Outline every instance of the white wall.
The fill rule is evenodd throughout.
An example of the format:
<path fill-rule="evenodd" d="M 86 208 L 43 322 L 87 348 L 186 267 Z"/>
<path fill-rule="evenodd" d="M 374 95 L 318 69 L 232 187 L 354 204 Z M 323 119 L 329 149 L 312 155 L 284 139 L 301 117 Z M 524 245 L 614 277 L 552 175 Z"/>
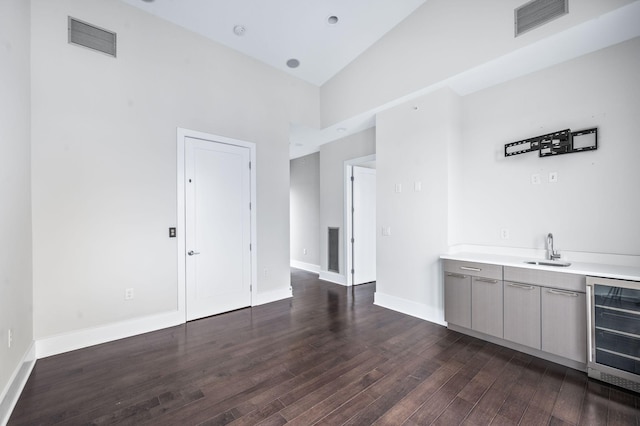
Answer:
<path fill-rule="evenodd" d="M 290 121 L 318 126 L 318 89 L 244 56 L 120 2 L 105 0 L 36 0 L 32 2 L 33 210 L 35 335 L 38 339 L 177 309 L 177 240 L 168 238 L 168 227 L 176 226 L 176 127 L 182 127 L 257 143 L 257 192 L 258 288 L 261 293 L 276 293 L 289 288 L 289 173 L 288 136 Z M 67 43 L 67 15 L 118 33 L 118 55 L 116 59 Z M 135 300 L 124 301 L 124 288 L 135 287 Z"/>
<path fill-rule="evenodd" d="M 531 75 L 464 97 L 463 106 L 463 142 L 457 159 L 459 173 L 454 195 L 458 201 L 450 243 L 544 249 L 546 233 L 553 232 L 556 247 L 563 251 L 640 255 L 640 227 L 637 220 L 640 209 L 640 168 L 638 164 L 640 154 L 638 114 L 640 107 L 640 37 Z M 535 152 L 504 158 L 504 144 L 568 128 L 574 131 L 598 126 L 598 150 L 540 159 Z M 500 228 L 510 229 L 510 240 L 500 240 Z M 539 174 L 543 180 L 540 185 L 531 185 L 531 174 Z M 558 172 L 558 183 L 548 183 L 549 172 Z"/>
<path fill-rule="evenodd" d="M 3 401 L 13 375 L 19 368 L 33 340 L 32 313 L 32 271 L 30 168 L 30 67 L 29 2 L 21 0 L 3 0 L 0 4 L 0 239 L 0 424 L 8 409 L 9 401 Z M 10 349 L 7 345 L 8 329 L 12 329 L 13 341 Z"/>
<path fill-rule="evenodd" d="M 449 89 L 443 89 L 414 101 L 383 112 L 376 117 L 377 163 L 377 280 L 375 303 L 438 323 L 443 323 L 443 295 L 440 276 L 439 255 L 447 251 L 449 200 L 448 175 L 448 165 L 451 147 L 458 142 L 460 135 L 461 102 L 459 97 Z M 382 236 L 382 228 L 390 228 L 390 235 Z M 416 182 L 422 190 L 416 191 Z M 396 185 L 400 185 L 400 193 L 396 189 Z"/>
<path fill-rule="evenodd" d="M 513 9 L 524 4 L 524 0 L 428 0 L 404 21 L 322 86 L 321 92 L 322 106 L 322 126 L 326 127 L 417 91 L 518 49 L 630 3 L 635 0 L 583 0 L 570 2 L 570 13 L 514 39 Z"/>
<path fill-rule="evenodd" d="M 320 244 L 319 240 L 320 222 L 320 174 L 319 170 L 320 154 L 316 153 L 290 160 L 290 219 L 291 225 L 290 245 L 292 266 L 296 266 L 311 270 L 320 270 Z"/>
<path fill-rule="evenodd" d="M 346 283 L 347 276 L 345 272 L 344 243 L 344 178 L 344 161 L 376 154 L 376 140 L 375 129 L 369 129 L 327 144 L 321 145 L 320 150 L 320 261 L 321 271 L 327 272 L 328 268 L 328 241 L 327 237 L 328 227 L 340 227 L 339 245 L 340 249 L 339 265 L 340 277 L 336 277 L 339 281 Z"/>

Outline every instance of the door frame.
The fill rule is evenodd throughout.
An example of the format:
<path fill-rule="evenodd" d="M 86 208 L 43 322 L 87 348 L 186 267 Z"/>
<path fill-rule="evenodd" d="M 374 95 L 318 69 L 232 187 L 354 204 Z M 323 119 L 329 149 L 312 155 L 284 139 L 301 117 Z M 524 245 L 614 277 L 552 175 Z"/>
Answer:
<path fill-rule="evenodd" d="M 376 160 L 376 153 L 370 155 L 356 158 L 344 161 L 344 193 L 345 197 L 344 202 L 344 212 L 343 217 L 345 233 L 343 240 L 344 247 L 343 254 L 344 265 L 346 265 L 345 272 L 346 279 L 345 281 L 347 286 L 353 286 L 353 275 L 351 271 L 353 268 L 353 260 L 350 241 L 352 233 L 352 214 L 353 202 L 351 180 L 350 181 L 352 167 L 371 162 Z"/>
<path fill-rule="evenodd" d="M 178 304 L 177 309 L 182 319 L 186 322 L 186 218 L 185 163 L 185 138 L 192 138 L 215 143 L 219 143 L 248 148 L 250 152 L 250 195 L 251 209 L 250 213 L 251 275 L 250 279 L 251 287 L 251 307 L 256 299 L 257 289 L 257 226 L 256 213 L 257 209 L 256 194 L 256 144 L 254 143 L 182 128 L 177 128 L 177 224 L 176 222 L 178 289 L 177 287 Z"/>

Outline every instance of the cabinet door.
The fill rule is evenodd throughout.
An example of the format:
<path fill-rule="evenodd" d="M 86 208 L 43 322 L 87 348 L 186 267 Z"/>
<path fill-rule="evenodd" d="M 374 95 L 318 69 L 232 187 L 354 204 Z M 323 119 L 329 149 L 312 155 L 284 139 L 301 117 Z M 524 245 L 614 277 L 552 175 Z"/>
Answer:
<path fill-rule="evenodd" d="M 586 363 L 587 346 L 586 341 L 587 330 L 586 325 L 586 298 L 584 293 L 548 288 L 542 288 L 542 350 L 557 355 L 580 362 Z"/>
<path fill-rule="evenodd" d="M 467 328 L 471 328 L 471 276 L 448 272 L 445 272 L 445 320 L 449 323 L 461 326 Z"/>
<path fill-rule="evenodd" d="M 504 339 L 537 349 L 541 348 L 541 325 L 540 287 L 536 286 L 505 281 L 504 284 Z"/>
<path fill-rule="evenodd" d="M 472 329 L 487 334 L 501 338 L 503 338 L 503 288 L 501 280 L 477 277 L 472 277 L 472 300 L 471 304 L 472 308 Z"/>

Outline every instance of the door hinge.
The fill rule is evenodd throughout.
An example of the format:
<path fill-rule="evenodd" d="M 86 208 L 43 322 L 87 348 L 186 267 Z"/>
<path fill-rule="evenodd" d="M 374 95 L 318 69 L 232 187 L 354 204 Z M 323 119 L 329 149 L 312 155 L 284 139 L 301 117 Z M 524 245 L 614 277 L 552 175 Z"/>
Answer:
<path fill-rule="evenodd" d="M 252 208 L 252 204 L 250 201 L 249 206 L 249 210 L 253 209 Z"/>
<path fill-rule="evenodd" d="M 250 242 L 250 251 L 252 251 L 252 245 Z"/>
<path fill-rule="evenodd" d="M 354 182 L 354 176 L 351 176 L 350 180 L 352 181 L 350 182 Z"/>
<path fill-rule="evenodd" d="M 354 243 L 355 241 L 355 239 L 353 238 L 351 238 L 351 243 Z"/>
<path fill-rule="evenodd" d="M 249 167 L 250 171 L 252 168 L 252 164 L 253 163 L 249 162 Z"/>
<path fill-rule="evenodd" d="M 354 274 L 355 272 L 355 271 L 353 268 L 351 271 L 351 274 Z"/>

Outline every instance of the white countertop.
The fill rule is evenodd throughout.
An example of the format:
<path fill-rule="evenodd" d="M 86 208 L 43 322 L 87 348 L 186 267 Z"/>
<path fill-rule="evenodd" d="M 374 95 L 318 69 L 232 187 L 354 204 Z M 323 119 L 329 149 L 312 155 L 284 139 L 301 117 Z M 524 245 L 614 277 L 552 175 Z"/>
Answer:
<path fill-rule="evenodd" d="M 598 277 L 636 281 L 640 281 L 640 267 L 611 265 L 595 263 L 571 262 L 571 266 L 565 267 L 525 264 L 524 262 L 533 260 L 544 261 L 544 259 L 538 258 L 530 258 L 497 254 L 466 252 L 460 253 L 444 254 L 439 257 L 442 259 L 475 262 L 521 268 L 542 270 Z"/>

